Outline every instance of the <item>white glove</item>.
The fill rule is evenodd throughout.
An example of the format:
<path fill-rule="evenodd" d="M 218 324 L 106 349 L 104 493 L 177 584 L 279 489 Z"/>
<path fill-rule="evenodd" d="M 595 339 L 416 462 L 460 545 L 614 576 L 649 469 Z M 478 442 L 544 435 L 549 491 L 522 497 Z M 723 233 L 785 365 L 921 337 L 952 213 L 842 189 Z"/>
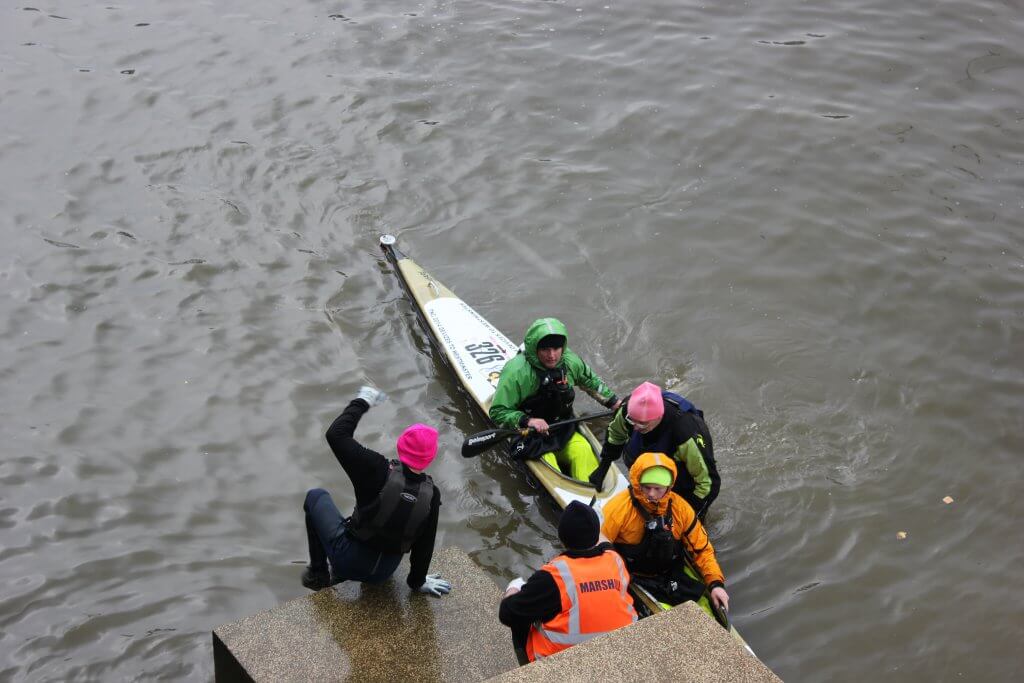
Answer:
<path fill-rule="evenodd" d="M 364 385 L 358 390 L 356 397 L 357 398 L 365 400 L 370 407 L 381 404 L 387 400 L 387 395 L 383 392 L 376 389 L 370 386 Z"/>
<path fill-rule="evenodd" d="M 521 590 L 526 581 L 522 577 L 518 577 L 509 582 L 506 588 L 506 592 L 513 589 L 517 591 Z"/>
<path fill-rule="evenodd" d="M 424 583 L 420 587 L 418 591 L 422 593 L 429 594 L 439 597 L 450 592 L 451 588 L 451 584 L 446 580 L 442 579 L 439 574 L 428 574 L 425 579 Z"/>

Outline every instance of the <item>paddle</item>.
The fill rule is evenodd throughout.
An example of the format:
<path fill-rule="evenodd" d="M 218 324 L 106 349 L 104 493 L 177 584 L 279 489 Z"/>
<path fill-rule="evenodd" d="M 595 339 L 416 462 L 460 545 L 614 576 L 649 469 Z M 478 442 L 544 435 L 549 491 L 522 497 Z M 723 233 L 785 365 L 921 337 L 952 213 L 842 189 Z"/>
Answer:
<path fill-rule="evenodd" d="M 525 428 L 521 429 L 491 429 L 471 435 L 464 441 L 461 451 L 463 457 L 468 458 L 474 457 L 488 449 L 501 440 L 517 435 L 525 436 L 532 432 L 532 428 Z M 550 424 L 549 429 L 609 416 L 613 414 L 614 409 L 603 412 L 564 420 Z"/>
<path fill-rule="evenodd" d="M 716 605 L 709 594 L 708 599 L 709 603 L 719 622 L 727 631 L 731 629 L 731 625 L 728 616 L 727 610 L 724 609 Z"/>
<path fill-rule="evenodd" d="M 731 630 L 731 624 L 728 615 L 727 609 L 717 605 L 711 595 L 711 591 L 705 587 L 704 595 L 706 596 L 708 604 L 717 622 L 728 631 Z M 703 582 L 703 575 L 698 569 L 694 560 L 687 551 L 685 557 L 686 563 Z"/>

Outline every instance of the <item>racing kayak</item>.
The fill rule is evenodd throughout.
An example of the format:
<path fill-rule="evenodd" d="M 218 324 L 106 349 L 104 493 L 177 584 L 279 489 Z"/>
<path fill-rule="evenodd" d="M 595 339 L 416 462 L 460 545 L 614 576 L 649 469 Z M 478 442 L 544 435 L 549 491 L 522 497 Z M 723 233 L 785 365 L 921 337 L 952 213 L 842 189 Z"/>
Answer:
<path fill-rule="evenodd" d="M 489 424 L 488 412 L 502 368 L 518 351 L 518 347 L 487 320 L 421 267 L 395 247 L 396 239 L 393 235 L 381 235 L 380 245 L 414 306 L 418 318 L 432 344 Z M 532 477 L 563 510 L 573 499 L 591 505 L 599 511 L 610 498 L 629 487 L 629 481 L 617 466 L 609 468 L 600 493 L 590 483 L 572 478 L 543 460 L 537 459 L 523 462 Z M 639 613 L 644 616 L 666 610 L 669 606 L 659 602 L 647 591 L 638 585 L 630 585 Z M 724 627 L 753 654 L 749 647 L 731 624 L 725 614 L 713 609 L 707 591 L 696 604 Z M 601 445 L 585 423 L 576 424 L 576 430 L 587 439 L 596 454 L 600 453 Z M 692 578 L 702 581 L 695 567 L 689 562 L 686 571 Z"/>
<path fill-rule="evenodd" d="M 380 243 L 387 259 L 393 265 L 402 285 L 415 307 L 417 316 L 434 346 L 486 420 L 488 413 L 501 371 L 506 362 L 518 353 L 518 346 L 455 294 L 395 247 L 395 237 L 383 234 Z M 589 482 L 575 479 L 541 459 L 524 461 L 527 471 L 562 510 L 574 500 L 591 505 L 599 511 L 609 499 L 629 486 L 628 480 L 618 468 L 609 468 L 600 493 Z M 584 421 L 575 428 L 590 444 L 596 455 L 600 453 L 601 445 Z"/>

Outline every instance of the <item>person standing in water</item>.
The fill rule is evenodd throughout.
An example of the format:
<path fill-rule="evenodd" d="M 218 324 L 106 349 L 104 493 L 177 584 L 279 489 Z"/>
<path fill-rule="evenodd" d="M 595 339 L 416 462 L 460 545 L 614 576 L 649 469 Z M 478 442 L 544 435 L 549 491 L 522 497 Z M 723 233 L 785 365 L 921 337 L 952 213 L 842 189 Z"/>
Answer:
<path fill-rule="evenodd" d="M 684 498 L 694 509 L 701 520 L 705 519 L 711 504 L 718 497 L 721 481 L 715 460 L 713 442 L 702 412 L 686 399 L 674 393 L 662 390 L 654 383 L 644 382 L 627 397 L 609 425 L 600 457 L 600 465 L 590 477 L 590 482 L 599 489 L 612 462 L 622 456 L 626 467 L 630 468 L 642 452 L 664 452 L 676 462 L 679 473 L 673 486 L 673 491 Z"/>
<path fill-rule="evenodd" d="M 625 560 L 632 582 L 648 590 L 659 602 L 672 606 L 688 600 L 698 601 L 706 592 L 714 606 L 724 611 L 729 609 L 729 596 L 724 587 L 725 579 L 706 531 L 689 504 L 671 489 L 677 472 L 675 461 L 663 453 L 643 453 L 635 461 L 629 471 L 631 486 L 612 497 L 603 507 L 604 521 L 601 530 Z M 700 580 L 692 578 L 685 571 L 688 562 Z"/>

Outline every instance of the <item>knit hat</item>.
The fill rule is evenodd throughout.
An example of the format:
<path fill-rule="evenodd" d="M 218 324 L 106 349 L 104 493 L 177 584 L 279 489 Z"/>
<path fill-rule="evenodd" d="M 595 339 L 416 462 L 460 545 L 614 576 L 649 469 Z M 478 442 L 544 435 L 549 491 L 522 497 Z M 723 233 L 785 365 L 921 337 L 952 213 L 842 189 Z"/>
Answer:
<path fill-rule="evenodd" d="M 644 422 L 659 419 L 664 415 L 664 405 L 660 387 L 650 382 L 643 382 L 630 394 L 628 401 L 628 416 L 634 420 Z"/>
<path fill-rule="evenodd" d="M 549 334 L 540 339 L 537 344 L 537 349 L 556 348 L 564 348 L 566 340 L 564 336 L 557 334 Z"/>
<path fill-rule="evenodd" d="M 600 523 L 596 511 L 591 507 L 578 501 L 571 501 L 563 512 L 558 525 L 558 535 L 565 548 L 572 550 L 583 550 L 591 548 L 597 544 L 600 530 Z"/>
<path fill-rule="evenodd" d="M 413 469 L 422 470 L 429 466 L 436 455 L 438 440 L 438 432 L 432 427 L 418 423 L 412 425 L 405 429 L 398 439 L 396 447 L 400 461 Z"/>
<path fill-rule="evenodd" d="M 663 466 L 657 465 L 648 468 L 643 471 L 640 476 L 639 481 L 640 485 L 652 485 L 668 487 L 672 485 L 673 479 L 671 471 Z"/>

